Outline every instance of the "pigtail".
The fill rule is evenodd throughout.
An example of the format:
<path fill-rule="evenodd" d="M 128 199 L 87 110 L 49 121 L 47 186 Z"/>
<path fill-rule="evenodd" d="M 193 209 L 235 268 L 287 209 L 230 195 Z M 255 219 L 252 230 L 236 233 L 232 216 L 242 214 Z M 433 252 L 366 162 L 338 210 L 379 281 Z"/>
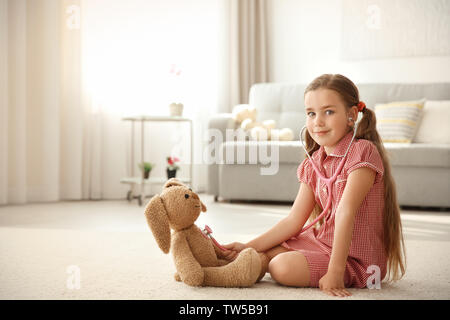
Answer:
<path fill-rule="evenodd" d="M 403 236 L 400 214 L 400 209 L 398 203 L 395 182 L 392 175 L 389 159 L 381 138 L 376 128 L 376 116 L 374 111 L 366 107 L 361 110 L 363 115 L 359 122 L 355 138 L 368 140 L 374 143 L 382 159 L 384 170 L 384 203 L 385 203 L 383 215 L 383 242 L 387 260 L 387 281 L 398 280 L 405 274 L 406 266 L 406 254 Z M 358 88 L 352 81 L 344 76 L 339 74 L 323 74 L 312 81 L 305 90 L 304 95 L 308 92 L 322 88 L 330 89 L 338 92 L 349 109 L 360 104 Z M 311 156 L 319 147 L 306 130 L 305 137 L 306 149 Z M 316 204 L 315 212 L 319 209 Z"/>
<path fill-rule="evenodd" d="M 364 139 L 372 141 L 375 145 L 382 159 L 384 170 L 384 197 L 385 203 L 383 219 L 383 231 L 384 229 L 383 239 L 384 247 L 387 258 L 387 281 L 398 280 L 405 274 L 406 266 L 406 256 L 399 205 L 398 206 L 396 187 L 391 171 L 391 167 L 387 152 L 384 147 L 382 140 L 376 129 L 376 117 L 375 112 L 370 109 L 366 108 L 363 111 L 363 116 L 358 125 L 356 136 L 359 139 Z"/>
<path fill-rule="evenodd" d="M 376 117 L 374 111 L 365 107 L 362 112 L 363 116 L 359 122 L 356 134 L 356 139 L 365 139 L 373 142 L 382 146 L 381 139 L 376 129 Z"/>

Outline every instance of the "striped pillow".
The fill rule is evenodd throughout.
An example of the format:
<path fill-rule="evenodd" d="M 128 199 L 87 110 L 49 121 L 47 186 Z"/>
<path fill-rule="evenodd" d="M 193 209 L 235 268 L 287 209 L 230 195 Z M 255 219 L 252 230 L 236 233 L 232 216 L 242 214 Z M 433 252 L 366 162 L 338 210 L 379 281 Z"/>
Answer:
<path fill-rule="evenodd" d="M 422 115 L 425 99 L 422 99 L 418 101 L 413 101 L 393 102 L 385 104 L 375 104 L 375 112 L 377 120 L 377 130 L 380 135 L 383 142 L 388 142 L 411 143 L 416 133 Z"/>

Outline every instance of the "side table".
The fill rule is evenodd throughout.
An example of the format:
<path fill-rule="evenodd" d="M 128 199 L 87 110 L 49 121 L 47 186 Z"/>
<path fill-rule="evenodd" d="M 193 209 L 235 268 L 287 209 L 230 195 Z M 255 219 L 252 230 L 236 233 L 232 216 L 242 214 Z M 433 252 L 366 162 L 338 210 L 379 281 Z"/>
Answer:
<path fill-rule="evenodd" d="M 158 183 L 164 183 L 167 179 L 163 177 L 159 178 L 152 178 L 144 179 L 142 173 L 138 176 L 135 176 L 135 164 L 134 153 L 135 143 L 134 139 L 135 129 L 135 123 L 140 121 L 141 135 L 141 163 L 145 161 L 144 157 L 145 145 L 145 122 L 188 122 L 190 129 L 190 155 L 189 178 L 178 178 L 181 182 L 189 184 L 192 186 L 193 180 L 193 128 L 192 119 L 182 117 L 170 116 L 139 116 L 135 117 L 125 117 L 121 119 L 124 121 L 131 121 L 131 159 L 130 163 L 131 169 L 131 176 L 120 179 L 120 183 L 130 184 L 130 189 L 127 193 L 127 200 L 137 199 L 140 207 L 146 197 L 145 190 L 145 186 Z"/>

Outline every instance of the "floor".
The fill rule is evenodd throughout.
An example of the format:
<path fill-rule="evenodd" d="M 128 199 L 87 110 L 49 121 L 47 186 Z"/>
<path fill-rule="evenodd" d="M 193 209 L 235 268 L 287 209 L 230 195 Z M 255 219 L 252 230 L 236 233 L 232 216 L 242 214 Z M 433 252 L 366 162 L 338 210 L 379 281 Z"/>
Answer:
<path fill-rule="evenodd" d="M 54 203 L 7 206 L 0 207 L 0 250 L 3 254 L 0 259 L 0 286 L 0 297 L 4 299 L 12 298 L 55 298 L 50 293 L 40 295 L 39 288 L 31 293 L 27 291 L 27 281 L 32 281 L 33 271 L 38 269 L 39 261 L 32 260 L 36 267 L 25 267 L 20 265 L 21 256 L 29 253 L 26 248 L 32 248 L 33 243 L 40 241 L 31 237 L 53 232 L 70 234 L 71 231 L 76 231 L 80 234 L 93 234 L 97 232 L 105 234 L 121 234 L 140 233 L 147 237 L 149 231 L 143 215 L 143 207 L 139 207 L 136 202 L 118 201 L 67 201 Z M 410 247 L 407 253 L 413 262 L 421 266 L 415 266 L 415 279 L 423 276 L 423 280 L 410 279 L 410 285 L 419 284 L 422 280 L 432 284 L 426 288 L 428 297 L 450 299 L 450 263 L 449 259 L 450 245 L 450 213 L 438 211 L 403 210 L 401 214 L 405 238 Z M 210 195 L 201 194 L 201 198 L 208 208 L 207 213 L 202 213 L 196 223 L 200 226 L 207 224 L 213 229 L 214 235 L 219 242 L 240 241 L 247 241 L 267 230 L 289 213 L 290 204 L 240 203 L 215 202 Z M 63 242 L 51 245 L 62 247 L 57 251 L 59 255 L 70 257 L 71 252 L 77 252 L 76 243 L 65 248 Z M 99 250 L 105 249 L 97 244 L 93 244 Z M 417 256 L 417 252 L 424 252 L 423 257 Z M 63 262 L 70 265 L 70 258 Z M 47 255 L 55 255 L 48 249 Z M 136 255 L 140 254 L 136 248 Z M 60 257 L 62 264 L 64 257 Z M 31 239 L 27 239 L 28 234 Z"/>

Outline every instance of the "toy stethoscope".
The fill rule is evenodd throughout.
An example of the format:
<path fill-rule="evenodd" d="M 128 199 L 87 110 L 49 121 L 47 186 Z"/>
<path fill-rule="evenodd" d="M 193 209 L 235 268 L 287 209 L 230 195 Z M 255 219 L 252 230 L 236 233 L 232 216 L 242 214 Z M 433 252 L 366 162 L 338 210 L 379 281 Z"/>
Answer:
<path fill-rule="evenodd" d="M 202 230 L 202 234 L 205 238 L 209 239 L 207 238 L 211 239 L 214 244 L 219 248 L 224 251 L 225 251 L 229 250 L 219 244 L 212 235 L 212 229 L 207 225 L 204 226 L 206 227 Z"/>
<path fill-rule="evenodd" d="M 339 164 L 335 172 L 332 177 L 326 178 L 319 170 L 311 157 L 305 147 L 303 139 L 303 131 L 307 128 L 304 125 L 300 132 L 300 140 L 303 148 L 308 157 L 311 164 L 314 170 L 318 176 L 320 180 L 324 181 L 327 187 L 327 192 L 329 196 L 328 197 L 326 205 L 321 214 L 308 226 L 303 228 L 300 232 L 301 233 L 307 230 L 317 223 L 321 219 L 322 219 L 331 207 L 332 199 L 332 194 L 331 192 L 332 186 L 335 181 L 337 177 L 340 173 L 345 163 L 345 159 L 355 137 L 357 129 L 357 125 L 355 122 L 354 128 L 354 132 L 351 140 L 344 155 L 333 155 L 339 157 L 343 157 Z"/>

